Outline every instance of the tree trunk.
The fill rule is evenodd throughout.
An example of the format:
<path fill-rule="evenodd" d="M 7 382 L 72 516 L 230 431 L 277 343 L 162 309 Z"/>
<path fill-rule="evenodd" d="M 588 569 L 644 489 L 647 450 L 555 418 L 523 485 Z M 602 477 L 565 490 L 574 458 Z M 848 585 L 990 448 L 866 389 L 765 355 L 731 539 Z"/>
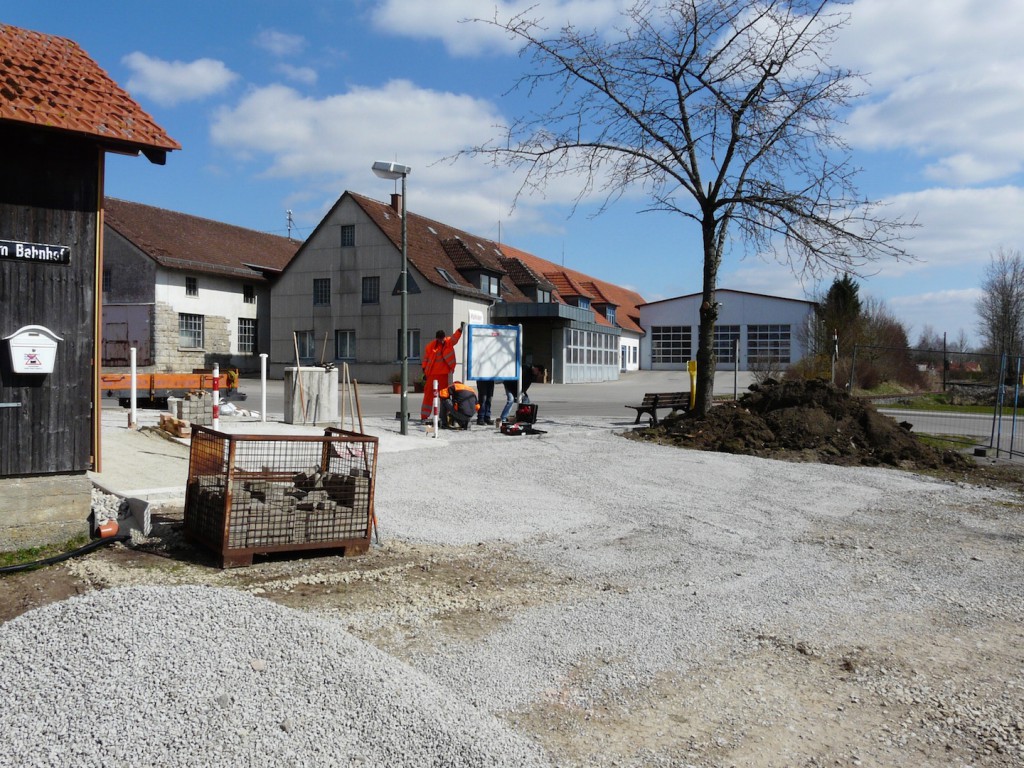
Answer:
<path fill-rule="evenodd" d="M 712 406 L 716 361 L 714 351 L 714 330 L 718 315 L 718 305 L 716 299 L 717 275 L 720 257 L 717 247 L 716 229 L 713 222 L 705 222 L 703 229 L 704 267 L 703 274 L 702 301 L 699 312 L 700 318 L 698 337 L 695 412 L 697 416 L 705 416 Z"/>

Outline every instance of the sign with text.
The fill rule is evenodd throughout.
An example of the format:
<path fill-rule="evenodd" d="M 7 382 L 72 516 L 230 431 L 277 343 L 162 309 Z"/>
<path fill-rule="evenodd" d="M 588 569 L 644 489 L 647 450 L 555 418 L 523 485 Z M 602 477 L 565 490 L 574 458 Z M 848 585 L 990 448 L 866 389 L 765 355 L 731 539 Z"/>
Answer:
<path fill-rule="evenodd" d="M 49 264 L 70 264 L 71 249 L 69 246 L 42 244 L 5 240 L 0 240 L 0 259 Z"/>

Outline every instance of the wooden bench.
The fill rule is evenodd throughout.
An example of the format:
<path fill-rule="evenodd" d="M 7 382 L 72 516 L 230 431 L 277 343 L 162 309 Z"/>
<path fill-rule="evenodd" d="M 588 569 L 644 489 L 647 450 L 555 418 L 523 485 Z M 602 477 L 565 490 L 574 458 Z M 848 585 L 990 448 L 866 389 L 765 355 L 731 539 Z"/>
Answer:
<path fill-rule="evenodd" d="M 643 414 L 649 414 L 651 418 L 651 425 L 655 427 L 658 423 L 657 412 L 659 408 L 673 410 L 688 410 L 690 405 L 690 392 L 672 392 L 670 393 L 645 393 L 641 405 L 626 405 L 625 407 L 636 410 L 636 419 L 634 423 L 638 424 Z"/>

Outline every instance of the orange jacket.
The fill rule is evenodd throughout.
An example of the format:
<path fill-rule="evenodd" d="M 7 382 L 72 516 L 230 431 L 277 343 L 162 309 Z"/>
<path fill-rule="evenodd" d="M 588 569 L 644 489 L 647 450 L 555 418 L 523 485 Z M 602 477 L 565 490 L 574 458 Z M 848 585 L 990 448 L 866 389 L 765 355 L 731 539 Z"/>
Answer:
<path fill-rule="evenodd" d="M 435 375 L 442 375 L 446 377 L 455 371 L 457 360 L 454 349 L 455 344 L 461 339 L 462 331 L 461 327 L 450 336 L 441 341 L 434 339 L 426 345 L 421 363 L 424 372 L 428 379 Z"/>

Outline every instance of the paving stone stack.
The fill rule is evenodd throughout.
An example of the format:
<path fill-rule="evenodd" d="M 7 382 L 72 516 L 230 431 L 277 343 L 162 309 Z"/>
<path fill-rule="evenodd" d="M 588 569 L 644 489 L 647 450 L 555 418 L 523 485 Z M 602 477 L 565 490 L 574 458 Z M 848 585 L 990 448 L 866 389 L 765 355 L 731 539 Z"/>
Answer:
<path fill-rule="evenodd" d="M 213 396 L 211 392 L 199 391 L 186 394 L 183 398 L 168 397 L 168 409 L 172 416 L 189 423 L 210 426 L 213 422 Z"/>

